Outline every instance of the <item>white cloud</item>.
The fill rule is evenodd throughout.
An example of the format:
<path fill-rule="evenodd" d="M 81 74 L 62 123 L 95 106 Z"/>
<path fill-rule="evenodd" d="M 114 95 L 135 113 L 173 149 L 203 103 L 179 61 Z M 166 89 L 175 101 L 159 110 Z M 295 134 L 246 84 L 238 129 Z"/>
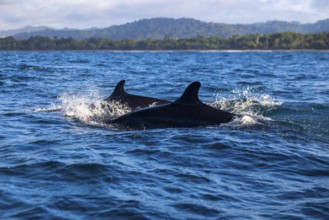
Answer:
<path fill-rule="evenodd" d="M 77 28 L 100 27 L 105 27 L 116 24 L 120 24 L 144 18 L 161 17 L 187 17 L 207 21 L 229 23 L 246 23 L 263 22 L 269 20 L 278 20 L 299 21 L 305 23 L 328 18 L 329 0 L 220 0 L 114 0 L 72 0 L 68 1 L 64 0 L 0 0 L 0 29 L 8 29 L 31 25 L 45 25 L 58 28 L 67 27 Z"/>

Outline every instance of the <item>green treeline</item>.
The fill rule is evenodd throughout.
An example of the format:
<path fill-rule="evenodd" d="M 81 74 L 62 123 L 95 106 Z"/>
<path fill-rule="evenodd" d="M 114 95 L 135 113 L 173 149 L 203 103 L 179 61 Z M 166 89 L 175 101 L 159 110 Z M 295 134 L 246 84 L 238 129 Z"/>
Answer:
<path fill-rule="evenodd" d="M 136 40 L 116 40 L 97 38 L 92 38 L 84 40 L 76 40 L 72 38 L 59 38 L 55 37 L 51 38 L 38 36 L 30 38 L 26 40 L 19 40 L 12 37 L 0 38 L 0 50 L 258 50 L 274 50 L 313 49 L 325 50 L 329 49 L 329 32 L 316 33 L 312 34 L 304 34 L 285 32 L 286 33 L 248 35 L 244 36 L 235 35 L 229 38 L 215 37 L 210 37 L 206 38 L 201 36 L 195 38 L 183 39 L 174 39 L 167 36 L 160 40 L 158 39 Z"/>

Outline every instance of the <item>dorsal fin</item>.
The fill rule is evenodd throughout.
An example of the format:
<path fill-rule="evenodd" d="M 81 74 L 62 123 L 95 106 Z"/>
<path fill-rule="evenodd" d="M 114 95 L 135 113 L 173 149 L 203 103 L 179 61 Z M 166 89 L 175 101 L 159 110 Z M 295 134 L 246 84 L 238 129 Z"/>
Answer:
<path fill-rule="evenodd" d="M 175 103 L 186 104 L 196 104 L 200 102 L 199 98 L 198 97 L 198 92 L 201 86 L 201 83 L 197 81 L 192 83 L 185 89 L 185 90 L 181 97 L 176 100 Z"/>
<path fill-rule="evenodd" d="M 117 97 L 125 95 L 126 93 L 124 89 L 125 80 L 120 80 L 122 81 L 118 82 L 113 92 L 110 97 Z"/>

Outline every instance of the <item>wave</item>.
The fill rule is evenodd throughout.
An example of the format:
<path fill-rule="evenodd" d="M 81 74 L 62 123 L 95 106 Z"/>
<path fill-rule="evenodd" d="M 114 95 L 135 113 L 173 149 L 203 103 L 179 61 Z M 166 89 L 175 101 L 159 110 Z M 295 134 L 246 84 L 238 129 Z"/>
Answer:
<path fill-rule="evenodd" d="M 52 71 L 52 69 L 47 67 L 41 66 L 32 65 L 28 64 L 22 64 L 17 67 L 21 70 L 26 71 L 34 71 L 47 72 Z"/>
<path fill-rule="evenodd" d="M 35 108 L 31 110 L 34 112 L 51 112 L 60 111 L 62 110 L 62 106 L 60 105 L 51 104 L 49 107 L 41 108 Z"/>

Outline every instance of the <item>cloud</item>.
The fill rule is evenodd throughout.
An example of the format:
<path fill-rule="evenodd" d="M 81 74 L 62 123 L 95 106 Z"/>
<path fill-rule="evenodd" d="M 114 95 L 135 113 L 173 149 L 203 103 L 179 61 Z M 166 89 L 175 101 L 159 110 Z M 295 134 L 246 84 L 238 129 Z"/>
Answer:
<path fill-rule="evenodd" d="M 312 6 L 316 8 L 321 9 L 329 10 L 329 1 L 327 0 L 313 0 L 312 2 Z"/>
<path fill-rule="evenodd" d="M 315 13 L 317 13 L 319 17 L 321 17 L 323 19 L 328 18 L 329 10 L 329 1 L 327 0 L 313 0 L 311 4 L 311 5 L 315 11 Z"/>
<path fill-rule="evenodd" d="M 313 22 L 320 19 L 326 19 L 328 15 L 329 1 L 325 0 L 217 0 L 111 0 L 72 0 L 68 1 L 64 0 L 0 0 L 0 30 L 21 27 L 29 25 L 45 25 L 57 28 L 69 27 L 74 28 L 105 27 L 116 24 L 121 24 L 144 18 L 163 17 L 171 17 L 175 18 L 188 17 L 210 22 L 237 23 L 245 23 L 264 22 L 268 20 L 282 20 L 306 22 Z"/>

